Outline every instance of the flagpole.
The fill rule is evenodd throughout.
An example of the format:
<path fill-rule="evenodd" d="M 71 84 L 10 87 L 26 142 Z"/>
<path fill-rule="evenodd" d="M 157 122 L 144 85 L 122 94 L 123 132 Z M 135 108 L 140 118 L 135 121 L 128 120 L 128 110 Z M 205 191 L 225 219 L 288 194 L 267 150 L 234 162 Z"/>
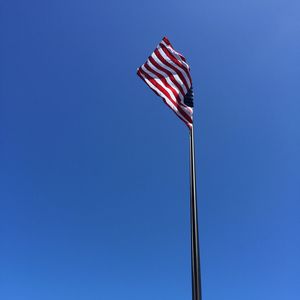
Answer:
<path fill-rule="evenodd" d="M 191 239 L 191 258 L 192 280 L 192 300 L 202 300 L 201 282 L 200 263 L 199 249 L 198 226 L 197 204 L 196 189 L 196 185 L 195 162 L 195 157 L 194 134 L 194 130 L 193 125 L 190 131 L 190 205 Z"/>

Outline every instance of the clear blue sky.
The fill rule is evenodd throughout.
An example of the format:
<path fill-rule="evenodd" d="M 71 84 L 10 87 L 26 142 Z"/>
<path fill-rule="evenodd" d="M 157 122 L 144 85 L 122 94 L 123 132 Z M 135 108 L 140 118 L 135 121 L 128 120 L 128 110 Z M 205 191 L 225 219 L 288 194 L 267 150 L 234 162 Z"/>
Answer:
<path fill-rule="evenodd" d="M 189 225 L 188 129 L 136 75 L 136 68 L 140 66 L 165 34 L 177 49 L 186 56 L 191 66 L 195 93 L 195 118 L 199 219 L 204 300 L 300 300 L 300 294 L 300 85 L 300 1 L 294 0 L 140 1 L 26 0 L 5 0 L 1 2 L 0 33 L 0 298 L 4 300 L 144 300 L 191 299 Z"/>

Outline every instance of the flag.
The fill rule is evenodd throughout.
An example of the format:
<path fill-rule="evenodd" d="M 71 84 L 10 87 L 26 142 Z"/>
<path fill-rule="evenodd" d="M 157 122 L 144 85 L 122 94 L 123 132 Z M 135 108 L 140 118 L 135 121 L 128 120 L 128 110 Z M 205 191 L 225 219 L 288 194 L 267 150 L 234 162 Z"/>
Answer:
<path fill-rule="evenodd" d="M 183 55 L 176 51 L 166 37 L 164 37 L 152 54 L 142 66 L 138 68 L 137 73 L 154 92 L 163 99 L 163 100 L 177 115 L 191 130 L 193 124 L 193 98 L 192 81 L 190 73 L 190 68 Z"/>

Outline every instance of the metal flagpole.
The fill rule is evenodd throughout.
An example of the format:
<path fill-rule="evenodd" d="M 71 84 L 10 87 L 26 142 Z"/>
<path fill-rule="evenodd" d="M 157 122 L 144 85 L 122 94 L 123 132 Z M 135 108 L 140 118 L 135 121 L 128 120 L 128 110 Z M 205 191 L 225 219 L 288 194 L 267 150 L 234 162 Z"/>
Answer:
<path fill-rule="evenodd" d="M 201 281 L 200 264 L 198 232 L 198 222 L 197 209 L 196 186 L 195 161 L 194 133 L 194 128 L 192 127 L 190 131 L 190 210 L 191 232 L 191 258 L 192 280 L 192 300 L 202 300 Z"/>

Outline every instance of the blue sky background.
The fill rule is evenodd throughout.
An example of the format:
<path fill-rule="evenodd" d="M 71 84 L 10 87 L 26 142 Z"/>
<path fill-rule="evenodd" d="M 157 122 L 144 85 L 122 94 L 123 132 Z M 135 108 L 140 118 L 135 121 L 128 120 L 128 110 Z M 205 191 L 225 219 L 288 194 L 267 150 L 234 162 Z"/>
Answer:
<path fill-rule="evenodd" d="M 186 56 L 191 66 L 195 93 L 195 120 L 197 173 L 203 288 L 203 300 L 227 299 L 233 300 L 300 299 L 300 114 L 300 4 L 299 0 L 209 1 L 96 1 L 70 0 L 32 1 L 3 0 L 0 6 L 0 295 L 2 300 L 113 300 L 117 299 L 174 300 L 191 299 L 189 227 L 188 131 L 186 127 L 136 75 L 136 68 L 142 64 L 163 36 L 167 35 L 175 48 Z"/>

